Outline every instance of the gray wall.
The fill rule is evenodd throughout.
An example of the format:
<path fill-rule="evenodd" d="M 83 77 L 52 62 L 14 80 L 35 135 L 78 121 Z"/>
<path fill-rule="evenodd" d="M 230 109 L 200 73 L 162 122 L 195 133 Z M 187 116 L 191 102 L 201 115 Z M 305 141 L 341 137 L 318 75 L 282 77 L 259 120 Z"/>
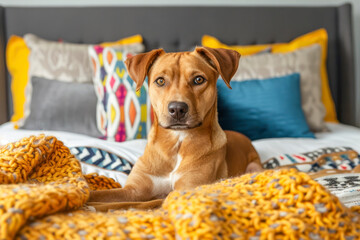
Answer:
<path fill-rule="evenodd" d="M 348 1 L 340 0 L 151 0 L 94 0 L 21 0 L 0 0 L 0 5 L 9 6 L 115 6 L 139 6 L 170 5 L 180 6 L 181 5 L 200 5 L 223 6 L 231 5 L 242 6 L 274 6 L 278 5 L 297 6 L 302 6 L 307 5 L 312 6 L 335 5 L 339 5 L 346 2 L 350 2 L 353 6 L 353 19 L 355 51 L 355 57 L 356 81 L 356 106 L 357 126 L 360 126 L 360 0 L 346 0 Z"/>

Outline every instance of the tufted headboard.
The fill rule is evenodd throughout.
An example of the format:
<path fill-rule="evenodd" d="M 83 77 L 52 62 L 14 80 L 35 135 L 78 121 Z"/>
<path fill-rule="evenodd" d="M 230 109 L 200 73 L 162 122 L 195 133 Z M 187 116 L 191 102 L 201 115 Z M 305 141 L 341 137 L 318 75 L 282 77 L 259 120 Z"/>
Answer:
<path fill-rule="evenodd" d="M 201 37 L 205 34 L 213 35 L 228 44 L 255 44 L 281 42 L 286 42 L 296 37 L 319 28 L 325 28 L 329 34 L 328 55 L 328 71 L 330 86 L 340 121 L 349 124 L 355 124 L 355 96 L 354 55 L 351 4 L 347 4 L 340 6 L 318 7 L 87 7 L 83 8 L 71 7 L 48 7 L 44 8 L 0 7 L 0 123 L 8 121 L 12 113 L 12 101 L 10 91 L 11 81 L 5 69 L 4 56 L 5 45 L 10 36 L 14 34 L 22 36 L 27 33 L 33 33 L 43 38 L 53 40 L 61 39 L 68 42 L 87 43 L 98 43 L 104 41 L 113 41 L 123 37 L 138 34 L 143 36 L 147 50 L 161 47 L 168 51 L 179 51 L 190 50 L 196 45 L 201 45 Z"/>

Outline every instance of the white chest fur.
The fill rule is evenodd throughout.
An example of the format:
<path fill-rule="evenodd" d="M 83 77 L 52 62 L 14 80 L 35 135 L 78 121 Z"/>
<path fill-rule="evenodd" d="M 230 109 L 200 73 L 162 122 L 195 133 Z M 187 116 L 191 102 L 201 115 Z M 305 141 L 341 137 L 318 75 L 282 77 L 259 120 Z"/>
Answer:
<path fill-rule="evenodd" d="M 150 175 L 150 177 L 153 183 L 153 189 L 152 193 L 153 197 L 163 197 L 167 195 L 170 191 L 174 190 L 175 184 L 177 180 L 182 176 L 177 172 L 181 164 L 182 160 L 182 156 L 178 153 L 174 158 L 176 162 L 174 168 L 169 174 L 168 176 L 164 176 L 160 177 L 158 176 Z M 186 136 L 187 135 L 183 132 L 179 131 L 175 131 L 174 134 L 176 134 L 178 138 L 178 140 L 174 147 L 178 148 Z"/>
<path fill-rule="evenodd" d="M 167 195 L 170 191 L 174 190 L 175 184 L 176 182 L 180 177 L 181 176 L 177 171 L 181 163 L 182 159 L 182 158 L 178 153 L 176 161 L 176 164 L 174 168 L 169 174 L 168 176 L 162 177 L 158 176 L 150 175 L 150 177 L 153 183 L 153 188 L 152 193 L 153 197 L 163 197 Z"/>
<path fill-rule="evenodd" d="M 173 190 L 175 186 L 175 182 L 179 179 L 180 175 L 176 172 L 178 169 L 181 163 L 182 159 L 182 158 L 178 153 L 175 167 L 173 170 L 169 175 L 172 190 Z"/>

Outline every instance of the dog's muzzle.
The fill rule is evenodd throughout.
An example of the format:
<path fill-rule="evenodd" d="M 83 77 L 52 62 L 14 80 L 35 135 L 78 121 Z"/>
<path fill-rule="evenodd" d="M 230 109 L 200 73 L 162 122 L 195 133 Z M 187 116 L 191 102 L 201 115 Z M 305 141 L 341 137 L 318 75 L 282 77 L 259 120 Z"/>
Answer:
<path fill-rule="evenodd" d="M 190 117 L 189 114 L 189 107 L 185 102 L 181 102 L 173 101 L 168 104 L 168 112 L 169 116 L 166 125 L 159 125 L 167 129 L 178 130 L 183 130 L 195 128 L 201 126 L 202 122 L 193 122 Z"/>

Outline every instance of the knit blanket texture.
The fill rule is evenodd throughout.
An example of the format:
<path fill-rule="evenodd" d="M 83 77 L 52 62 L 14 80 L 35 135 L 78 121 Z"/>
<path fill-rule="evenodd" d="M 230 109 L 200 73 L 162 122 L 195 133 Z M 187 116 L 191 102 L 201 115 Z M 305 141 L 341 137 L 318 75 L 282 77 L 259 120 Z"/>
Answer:
<path fill-rule="evenodd" d="M 237 178 L 227 179 L 213 184 L 201 186 L 192 190 L 171 192 L 159 209 L 149 211 L 141 210 L 118 210 L 105 213 L 89 211 L 83 208 L 88 199 L 90 190 L 116 188 L 121 186 L 110 179 L 95 175 L 83 175 L 79 162 L 62 142 L 53 137 L 41 135 L 22 139 L 17 142 L 0 147 L 0 239 L 207 239 L 360 239 L 360 210 L 358 206 L 347 208 L 332 194 L 308 175 L 295 169 L 267 170 L 261 173 L 243 175 Z"/>

